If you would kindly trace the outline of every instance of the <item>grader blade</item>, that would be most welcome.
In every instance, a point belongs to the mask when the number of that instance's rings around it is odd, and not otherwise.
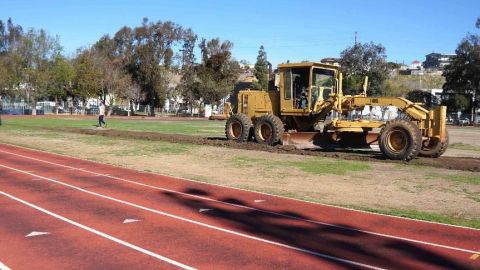
[[[286,132],[282,134],[282,145],[292,145],[299,149],[330,149],[343,148],[366,149],[377,149],[379,133],[369,133],[347,132],[336,133],[334,132]]]

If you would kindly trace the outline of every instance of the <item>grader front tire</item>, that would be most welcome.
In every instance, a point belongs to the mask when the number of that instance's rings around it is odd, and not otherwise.
[[[254,129],[254,133],[256,141],[261,144],[274,145],[280,142],[282,133],[284,132],[284,125],[282,121],[276,116],[272,115],[265,115],[258,118],[255,124]]]
[[[247,115],[240,113],[235,114],[228,118],[225,128],[225,133],[228,140],[232,140],[238,142],[244,142],[248,141],[251,136],[252,130],[253,125],[251,119]]]
[[[419,156],[431,158],[435,158],[439,157],[443,154],[444,154],[448,146],[449,142],[449,136],[447,130],[446,133],[446,142],[442,143],[436,138],[430,138],[427,142],[422,145],[422,148],[419,153]]]
[[[408,161],[416,157],[418,154],[422,145],[422,136],[420,131],[417,126],[410,121],[403,119],[394,119],[396,120],[389,121],[383,128],[380,133],[379,142],[380,149],[383,154],[390,159],[395,160],[403,160]]]

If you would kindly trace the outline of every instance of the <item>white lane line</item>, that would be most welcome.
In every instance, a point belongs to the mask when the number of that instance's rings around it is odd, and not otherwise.
[[[194,270],[196,269],[189,266],[165,257],[153,252],[140,247],[117,238],[92,228],[69,219],[57,214],[56,214],[38,206],[23,200],[0,190],[0,194],[37,210],[61,220],[75,226],[105,238],[132,249],[166,262],[179,267],[183,269]]]
[[[432,221],[411,218],[371,212],[334,205],[324,203],[308,201],[294,198],[257,191],[234,187],[220,184],[208,183],[196,180],[181,177],[158,173],[139,172],[139,173],[148,174],[156,176],[163,176],[200,184],[210,186],[220,187],[233,190],[237,190],[284,199],[285,200],[291,200],[313,205],[325,206],[330,208],[341,209],[346,211],[363,213],[369,215],[386,217],[394,219],[405,220],[421,223],[433,224],[448,227],[457,228],[474,231],[480,231],[480,229],[458,225],[449,224]],[[107,165],[100,162],[69,156],[65,154],[54,153],[43,150],[36,149],[3,142],[0,145],[5,145],[30,151],[49,154],[75,160],[79,160],[103,166]],[[1,152],[23,157],[42,162],[62,166],[95,174],[95,172],[88,171],[83,168],[77,168],[43,160],[21,155],[7,151],[1,150],[0,151]],[[269,212],[273,214],[300,220],[322,224],[319,222],[298,218],[291,216],[279,214],[274,212]],[[334,227],[342,228],[346,230],[350,230],[349,228],[336,226],[332,224],[323,224],[327,226],[331,225]],[[193,196],[198,198],[202,198],[204,197],[188,194],[184,195]],[[259,209],[255,210],[267,213],[269,211],[264,211]],[[220,203],[228,204],[220,201],[216,201]],[[254,210],[256,208],[245,207]],[[181,192],[171,191],[177,193],[182,194]],[[235,206],[241,206],[234,204],[229,204]],[[116,179],[114,176],[110,178]],[[116,180],[122,180],[120,178]],[[388,238],[388,235],[384,236]],[[212,201],[216,200],[210,199]]]
[[[72,188],[73,189],[119,203],[137,208],[154,213],[172,218],[204,227],[230,234],[265,243],[296,251],[316,256],[334,261],[341,262],[346,264],[353,265],[370,269],[378,269],[376,270],[384,269],[378,267],[358,262],[340,258],[317,252],[281,243],[246,234],[227,229],[193,220],[168,213],[132,203],[94,192],[69,184],[63,182],[38,175],[33,174],[25,171],[0,164],[0,166],[8,169],[44,179],[44,180],[49,181]],[[0,191],[0,194],[6,194]]]
[[[10,268],[1,262],[0,263],[0,270],[12,270]]]
[[[293,216],[275,212],[242,205],[225,202],[197,195],[182,192],[146,184],[122,178],[104,174],[105,177],[112,179],[158,190],[160,190],[191,197],[203,200],[240,208],[278,216],[295,220],[307,222],[315,224],[349,231],[362,233],[391,239],[400,240],[413,243],[430,246],[471,253],[471,250],[451,246],[434,243],[420,240],[397,236],[365,230],[346,227],[338,225],[307,219],[305,219]],[[0,150],[2,152],[21,157],[57,166],[74,169],[84,172],[96,175],[100,175],[100,173],[95,172],[84,169],[56,163],[39,159],[18,154],[6,151]],[[460,228],[469,229],[471,228],[461,227]]]

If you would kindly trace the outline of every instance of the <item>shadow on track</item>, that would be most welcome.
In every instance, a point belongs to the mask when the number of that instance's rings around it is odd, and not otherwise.
[[[426,249],[419,245],[399,240],[385,238],[360,232],[360,228],[355,228],[345,224],[337,223],[332,225],[340,226],[346,229],[300,221],[286,217],[244,208],[238,208],[234,210],[230,207],[221,206],[217,203],[197,199],[168,192],[159,192],[163,195],[170,197],[174,202],[196,211],[201,208],[206,208],[214,210],[202,213],[213,220],[220,221],[237,231],[284,244],[328,255],[390,269],[418,269],[418,264],[423,268],[454,269],[473,269],[472,266],[466,265]],[[225,202],[260,209],[257,205],[251,205],[237,198],[226,197],[219,200]],[[200,189],[188,188],[183,192],[195,195],[208,196],[210,192]],[[288,211],[280,212],[280,214],[308,220],[308,218],[300,213]],[[347,265],[341,262],[334,262],[340,267],[348,266],[348,269],[352,269],[352,265]],[[312,255],[319,260],[326,259]]]

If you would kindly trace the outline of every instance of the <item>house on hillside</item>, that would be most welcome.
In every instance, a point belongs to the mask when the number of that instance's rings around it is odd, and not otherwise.
[[[445,54],[432,52],[432,53],[426,55],[426,59],[423,63],[423,67],[426,69],[433,70],[443,70],[445,66],[451,63],[455,54]]]
[[[414,60],[409,67],[409,69],[414,70],[418,70],[422,69],[422,65],[420,61],[416,60]]]

